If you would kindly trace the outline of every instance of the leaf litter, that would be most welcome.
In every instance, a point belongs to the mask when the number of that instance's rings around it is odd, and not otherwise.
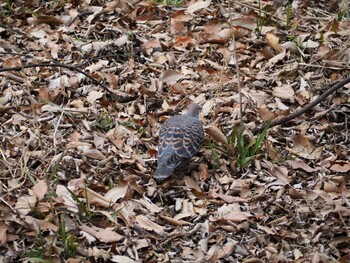
[[[159,1],[23,1],[23,7],[15,1],[1,4],[0,45],[0,68],[19,68],[0,72],[0,168],[1,180],[0,261],[6,262],[199,262],[346,262],[350,259],[349,242],[350,206],[348,176],[350,171],[348,122],[350,98],[347,85],[305,114],[285,124],[270,129],[260,154],[251,166],[239,168],[227,139],[239,122],[239,103],[236,68],[240,67],[243,99],[243,121],[247,129],[244,137],[254,141],[253,131],[265,122],[285,116],[314,100],[332,83],[349,75],[349,14],[346,1],[332,1],[322,6],[315,1],[293,1],[292,5],[278,6],[279,1],[261,1],[261,8],[253,1],[232,1],[232,23],[227,1],[184,1],[178,6]],[[153,178],[156,165],[158,131],[162,123],[169,117],[182,111],[192,101],[199,103],[202,109],[200,117],[206,129],[205,144],[200,154],[182,171],[159,185]],[[233,58],[232,33],[236,37],[237,61]],[[50,66],[46,64],[66,64],[73,68]]]

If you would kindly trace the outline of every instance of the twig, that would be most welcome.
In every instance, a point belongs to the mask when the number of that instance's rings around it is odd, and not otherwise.
[[[337,70],[341,70],[350,69],[350,67],[344,65],[344,67],[337,67],[322,65],[315,64],[305,63],[298,63],[298,65],[308,67],[320,68],[325,69]]]
[[[340,88],[349,83],[350,83],[350,77],[348,77],[344,79],[335,84],[326,90],[326,91],[313,101],[298,111],[295,112],[289,115],[276,120],[271,122],[269,125],[270,128],[279,125],[289,122],[291,120],[300,116],[306,112],[310,110],[322,101],[331,94]],[[261,128],[254,130],[254,133],[258,131],[262,131],[265,127],[265,123]]]
[[[99,86],[101,87],[111,95],[112,99],[117,100],[117,96],[105,85],[101,83],[102,82],[95,79],[95,78],[86,73],[82,70],[77,68],[74,66],[70,66],[65,64],[59,63],[40,63],[36,64],[30,64],[19,67],[2,68],[1,67],[0,72],[11,71],[20,71],[25,68],[45,67],[59,67],[69,69],[73,71],[76,71],[82,74],[88,78],[93,81],[94,84]]]

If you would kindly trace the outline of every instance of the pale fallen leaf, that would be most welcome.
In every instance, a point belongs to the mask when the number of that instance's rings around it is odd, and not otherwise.
[[[166,221],[173,225],[178,226],[182,226],[191,225],[191,223],[187,221],[179,219],[172,218],[167,216],[160,215],[161,218]]]
[[[39,201],[43,199],[48,190],[48,187],[45,181],[44,180],[40,180],[34,185],[32,190],[34,195],[38,198]]]
[[[304,162],[300,160],[288,160],[287,162],[294,170],[299,169],[301,169],[307,172],[314,172],[318,170],[311,167]]]
[[[205,128],[206,133],[210,136],[216,141],[221,143],[226,146],[228,146],[228,144],[226,136],[222,133],[220,129],[215,126],[211,125],[211,126]]]
[[[199,1],[194,3],[189,6],[188,7],[186,11],[186,12],[191,14],[201,9],[203,9],[209,7],[209,6],[211,2],[211,0],[206,0],[208,1]]]
[[[88,157],[99,160],[104,160],[107,158],[97,149],[92,149],[84,148],[82,151],[83,154]]]
[[[310,40],[306,40],[308,41],[302,43],[302,47],[305,48],[313,48],[311,49],[318,48],[320,46],[319,42],[315,42],[315,41],[308,39]]]
[[[57,185],[56,190],[56,194],[58,197],[63,199],[63,202],[68,210],[73,212],[76,213],[78,212],[78,207],[71,194],[70,191],[68,191],[67,187],[66,187],[62,185]]]
[[[52,230],[53,232],[57,232],[59,229],[59,227],[50,222],[49,222],[45,220],[40,220],[30,216],[25,216],[24,218],[25,222],[29,225],[31,229],[37,231],[38,233],[44,230]]]
[[[185,184],[188,188],[198,190],[196,191],[200,192],[202,191],[198,184],[193,178],[189,176],[185,176],[184,179]]]
[[[228,220],[237,223],[247,220],[253,216],[249,213],[240,211],[240,207],[239,204],[235,203],[231,203],[233,204],[225,204],[219,208],[218,209],[215,214],[216,214],[216,219],[219,220]]]
[[[119,234],[114,230],[109,228],[105,229],[95,227],[93,228],[83,224],[79,228],[83,231],[93,236],[102,242],[109,243],[117,242],[124,238],[123,236]]]
[[[246,199],[234,196],[227,195],[223,194],[213,193],[212,192],[211,197],[215,198],[219,198],[223,200],[224,202],[229,203],[243,203],[248,202],[248,199]]]
[[[161,80],[162,78],[162,82],[166,83],[168,85],[173,85],[179,80],[185,78],[185,75],[182,74],[174,70],[166,70],[162,73]]]
[[[266,226],[259,224],[257,224],[257,228],[264,231],[265,232],[270,235],[276,235],[276,231]]]
[[[126,194],[128,189],[128,185],[126,183],[125,185],[121,185],[114,187],[107,192],[104,196],[105,199],[110,201],[111,204],[113,204],[118,200],[121,198],[125,197]]]
[[[286,50],[282,50],[282,52],[276,55],[267,61],[269,62],[266,63],[266,67],[270,67],[283,60],[286,55]]]
[[[289,100],[293,99],[295,93],[293,89],[293,88],[290,87],[290,85],[284,85],[282,86],[278,86],[274,88],[273,87],[272,95],[279,98],[284,99],[289,99]]]
[[[279,38],[276,36],[271,32],[270,32],[266,34],[266,39],[268,43],[275,51],[279,53],[280,51],[281,53],[281,48],[279,42]]]
[[[152,213],[158,213],[162,211],[163,209],[163,207],[160,207],[153,203],[152,202],[150,199],[145,196],[144,196],[140,199],[136,199],[132,200],[140,204],[150,211]]]
[[[333,171],[341,173],[346,173],[350,171],[350,163],[345,161],[339,161],[337,162],[336,162],[329,168]]]
[[[96,192],[91,189],[87,188],[85,188],[83,193],[85,194],[88,201],[91,204],[97,205],[103,207],[110,207],[112,203],[111,204],[111,200],[104,197],[100,194]]]
[[[153,231],[159,234],[165,233],[164,232],[164,227],[161,226],[155,223],[146,217],[147,216],[141,215],[136,216],[136,219],[135,219],[139,226],[150,231]]]
[[[94,90],[90,92],[89,93],[86,99],[87,99],[87,100],[90,104],[94,104],[96,100],[100,99],[105,93],[104,92],[94,91]]]
[[[0,244],[3,245],[7,242],[7,229],[8,231],[6,224],[2,221],[0,221]]]
[[[15,210],[17,210],[20,215],[27,215],[35,206],[37,201],[37,197],[35,196],[23,196],[19,198],[18,199],[15,205]]]
[[[203,181],[207,180],[209,176],[208,165],[204,163],[200,163],[198,168],[198,172],[199,178],[202,182]]]
[[[110,260],[110,261],[120,263],[140,263],[143,261],[141,260],[134,260],[129,257],[125,256],[113,255],[111,259]]]

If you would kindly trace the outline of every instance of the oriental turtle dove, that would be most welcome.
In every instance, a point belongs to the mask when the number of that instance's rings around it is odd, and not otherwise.
[[[168,119],[161,128],[159,134],[158,157],[158,165],[154,177],[158,180],[162,180],[172,175],[173,170],[184,160],[188,159],[196,155],[199,151],[204,139],[204,132],[202,124],[199,118],[199,108],[197,104],[193,103],[189,107],[186,114],[174,116]]]

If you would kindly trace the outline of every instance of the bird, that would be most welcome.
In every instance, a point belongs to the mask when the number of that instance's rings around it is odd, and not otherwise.
[[[198,154],[203,143],[204,137],[204,130],[201,122],[199,118],[199,107],[197,103],[192,103],[185,114],[174,116],[165,121],[159,132],[158,159],[157,168],[154,177],[157,181],[163,180],[171,176],[176,167],[182,162],[187,159],[189,159]]]

